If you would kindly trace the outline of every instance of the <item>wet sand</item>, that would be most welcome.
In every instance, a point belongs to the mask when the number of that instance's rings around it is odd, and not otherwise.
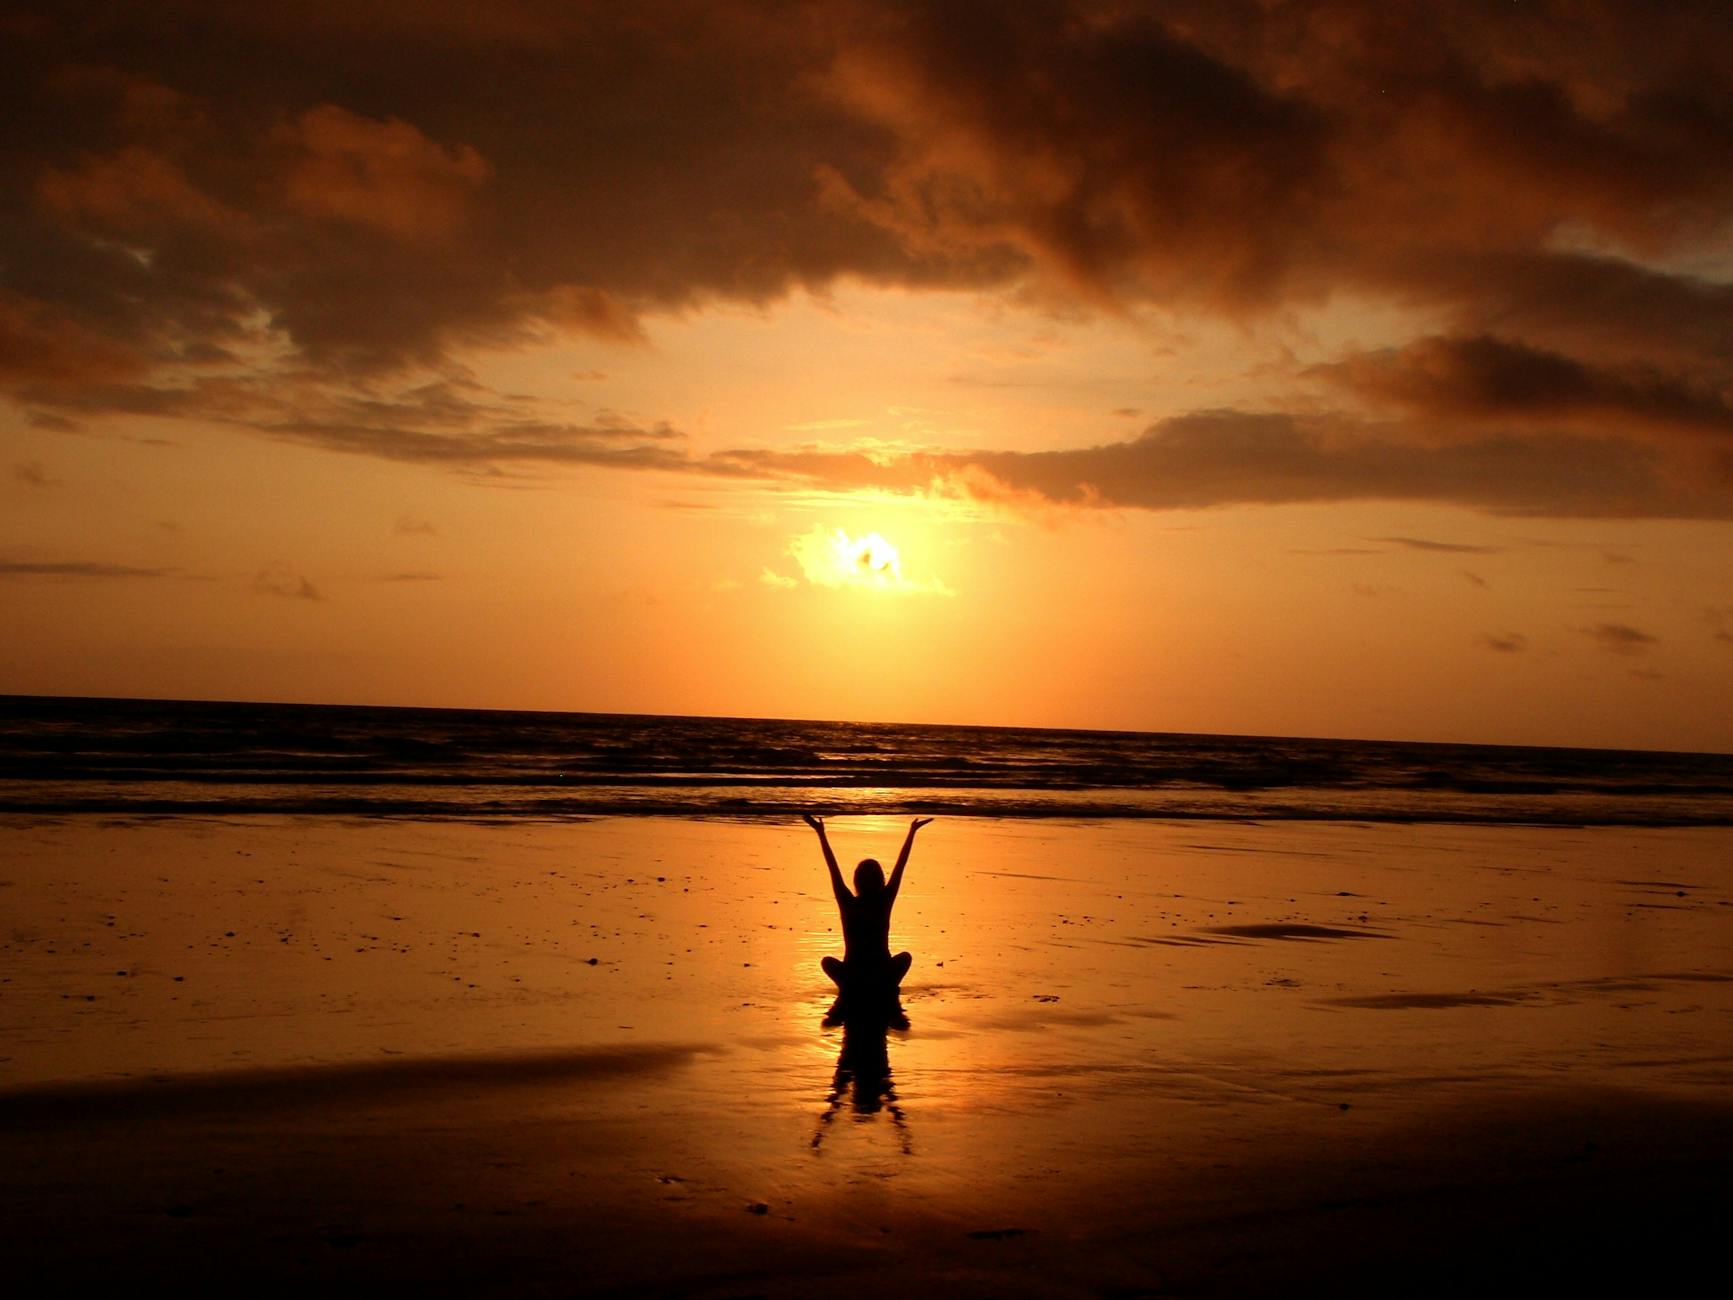
[[[959,1296],[1496,1292],[1572,1283],[1682,1284],[1692,1266],[1714,1266],[1733,1170],[1733,831],[943,820],[923,833],[892,931],[917,957],[903,1000],[910,1026],[883,1034],[821,1025],[831,990],[816,962],[841,946],[819,859],[805,828],[653,819],[495,826],[283,819],[9,821],[0,826],[0,1218],[9,1268],[41,1293],[159,1277],[207,1294],[412,1286],[428,1294],[868,1295],[940,1284]],[[840,857],[893,856],[902,822],[845,818],[832,827]]]

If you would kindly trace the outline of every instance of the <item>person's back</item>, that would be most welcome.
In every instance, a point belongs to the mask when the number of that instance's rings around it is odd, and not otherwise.
[[[886,963],[890,960],[889,941],[889,923],[894,896],[890,895],[879,864],[868,858],[860,864],[855,873],[856,891],[853,895],[843,894],[837,898],[845,944],[844,962],[852,967],[857,963]],[[871,883],[876,875],[876,887]]]

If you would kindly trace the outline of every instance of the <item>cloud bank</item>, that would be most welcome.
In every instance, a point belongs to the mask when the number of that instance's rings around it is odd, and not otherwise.
[[[1006,504],[1161,510],[1233,505],[1405,499],[1457,505],[1508,515],[1733,518],[1733,498],[1721,482],[1694,480],[1653,447],[1638,441],[1570,434],[1495,435],[1438,443],[1356,420],[1211,410],[1160,422],[1134,440],[1061,450],[915,453],[893,458],[846,451],[735,451],[716,458],[720,465],[737,473],[776,477],[835,490],[933,491]]]
[[[332,451],[459,467],[533,463],[769,476],[851,486],[876,475],[841,452],[700,458],[654,421],[574,420],[456,385],[464,352],[578,332],[632,346],[655,314],[775,298],[840,282],[1011,295],[1112,314],[1154,305],[1240,322],[1271,317],[1348,293],[1428,322],[1397,347],[1346,353],[1308,376],[1335,396],[1256,411],[1175,413],[1129,441],[1042,451],[912,456],[875,474],[896,491],[943,483],[1009,499],[1134,507],[1397,497],[1520,513],[1727,517],[1733,492],[1733,168],[1733,26],[1710,0],[1656,6],[1619,0],[1397,7],[1365,0],[1250,7],[1182,0],[656,2],[627,5],[526,0],[495,6],[351,0],[275,9],[196,0],[132,7],[64,2],[9,6],[0,43],[0,117],[7,178],[0,209],[0,389],[45,429],[118,413],[186,415]]]

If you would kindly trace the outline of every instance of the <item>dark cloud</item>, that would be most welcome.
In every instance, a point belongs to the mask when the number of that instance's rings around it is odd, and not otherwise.
[[[1133,442],[1050,454],[993,452],[927,466],[1050,500],[1143,506],[1399,497],[1522,512],[1725,516],[1733,463],[1621,443],[1658,434],[1722,440],[1732,431],[1733,285],[1685,272],[1733,215],[1732,27],[1717,4],[1611,0],[1427,7],[1344,0],[1302,5],[950,0],[675,0],[629,5],[528,0],[497,6],[357,0],[276,7],[179,0],[144,7],[63,1],[17,6],[0,49],[0,318],[0,389],[59,425],[114,412],[200,416],[320,448],[428,464],[548,463],[690,469],[673,430],[512,411],[472,393],[368,395],[369,386],[430,373],[445,383],[464,348],[513,346],[569,330],[637,347],[646,315],[727,300],[758,303],[839,281],[1015,292],[1111,312],[1150,303],[1241,320],[1349,295],[1423,311],[1445,334],[1325,371],[1356,400],[1399,413],[1399,423],[1365,427],[1275,415],[1169,421]],[[833,457],[811,475],[849,482],[872,474]]]
[[[60,577],[102,579],[121,578],[160,578],[176,576],[179,571],[172,568],[153,568],[102,562],[44,562],[0,561],[0,577]]]
[[[477,12],[367,0],[298,6],[292,23],[241,6],[188,1],[138,8],[56,2],[13,28],[7,62],[8,162],[26,190],[7,207],[9,332],[35,374],[219,359],[243,342],[261,311],[312,361],[352,369],[428,359],[461,342],[512,340],[551,322],[630,340],[640,312],[721,297],[760,300],[846,274],[895,283],[993,285],[1035,273],[1094,298],[1258,308],[1342,286],[1431,296],[1471,320],[1499,317],[1540,333],[1592,317],[1635,329],[1609,285],[1583,287],[1585,255],[1559,251],[1554,236],[1566,225],[1646,255],[1700,238],[1726,216],[1733,180],[1713,164],[1733,143],[1723,66],[1733,40],[1713,5],[1539,4],[1491,17],[1362,3],[1265,7],[1032,0],[1027,3],[577,3],[519,0],[508,23]],[[1647,312],[1678,334],[1686,317],[1726,342],[1725,289],[1602,256],[1608,275],[1637,274]],[[1667,287],[1709,298],[1692,313],[1657,309]]]
[[[1520,633],[1508,632],[1503,634],[1483,634],[1478,641],[1484,648],[1501,653],[1520,653],[1527,648],[1527,638]]]
[[[1581,630],[1603,649],[1611,653],[1626,655],[1643,653],[1651,646],[1658,643],[1658,638],[1635,627],[1623,623],[1605,622]]]
[[[50,475],[39,461],[25,461],[13,463],[13,479],[29,488],[44,489],[57,485],[58,481]]]
[[[1060,283],[1106,301],[1132,295],[1250,306],[1278,297],[1297,273],[1291,231],[1315,226],[1329,202],[1331,122],[1316,105],[1264,82],[1255,70],[1210,54],[1149,12],[1042,3],[1012,6],[935,3],[873,6],[834,59],[828,83],[841,103],[891,134],[895,152],[878,174],[851,180],[828,172],[835,204],[888,232],[917,255],[961,247],[1010,251]]]
[[[1487,580],[1484,576],[1466,569],[1461,571],[1464,579],[1477,588],[1485,588],[1489,585]]]
[[[1244,313],[1343,289],[1424,302],[1471,330],[1501,329],[1540,347],[1555,339],[1726,360],[1733,334],[1726,307],[1733,289],[1643,264],[1649,255],[1702,246],[1727,218],[1733,178],[1708,162],[1733,147],[1733,120],[1723,65],[1733,40],[1710,4],[1674,7],[1650,30],[1652,7],[1614,3],[1524,5],[1520,11],[1348,3],[1296,6],[1225,6],[1200,2],[1125,6],[1055,3],[878,5],[836,63],[833,81],[844,101],[891,132],[898,150],[886,170],[851,187],[857,210],[915,251],[1003,242],[1054,279],[1110,300],[1184,302]],[[1558,237],[1566,231],[1624,254],[1573,252]]]
[[[1444,306],[1463,335],[1493,333],[1545,349],[1584,353],[1613,360],[1723,369],[1733,357],[1733,285],[1688,274],[1656,270],[1617,258],[1534,249],[1470,254],[1450,250],[1408,263],[1401,271],[1425,300]]]
[[[849,272],[914,283],[968,281],[947,256],[913,259],[880,232],[821,203],[817,168],[870,173],[886,152],[881,132],[849,116],[815,85],[835,47],[822,10],[780,5],[781,13],[698,3],[633,6],[521,3],[525,39],[499,42],[485,17],[429,24],[414,7],[362,2],[351,6],[310,5],[290,24],[222,4],[179,3],[146,14],[105,6],[43,5],[36,23],[7,44],[4,106],[13,125],[5,153],[22,189],[0,212],[11,261],[0,301],[0,375],[20,370],[37,385],[123,378],[170,364],[219,365],[269,329],[322,371],[351,374],[439,360],[454,346],[519,342],[560,326],[629,342],[641,336],[638,313],[721,297],[759,301]]]
[[[441,581],[441,575],[433,572],[411,571],[383,575],[380,580],[388,582],[401,583],[411,583],[435,581]]]
[[[1483,335],[1469,338],[1432,337],[1395,350],[1362,355],[1318,370],[1361,395],[1423,414],[1461,422],[1509,427],[1514,421],[1555,428],[1559,423],[1611,431],[1675,431],[1733,438],[1733,403],[1726,389],[1664,373],[1654,365],[1592,366],[1566,356]]]
[[[1618,440],[1565,436],[1500,436],[1430,445],[1345,419],[1213,411],[1162,421],[1132,441],[1055,451],[930,452],[891,458],[841,451],[735,451],[716,458],[717,464],[742,472],[835,489],[937,490],[1011,504],[1157,509],[1356,500],[1410,500],[1456,504],[1509,515],[1733,518],[1733,497],[1713,486],[1676,480],[1652,449]],[[1424,548],[1427,539],[1387,539]]]
[[[438,530],[432,522],[414,515],[405,514],[398,517],[394,524],[393,530],[397,535],[408,536],[438,536]]]

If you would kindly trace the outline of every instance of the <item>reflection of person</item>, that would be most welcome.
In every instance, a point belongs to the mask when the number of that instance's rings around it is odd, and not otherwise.
[[[890,918],[917,831],[933,819],[917,818],[911,824],[888,883],[877,860],[863,859],[854,872],[855,889],[852,894],[844,883],[821,818],[806,813],[804,819],[818,835],[841,918],[845,944],[844,958],[825,957],[821,963],[825,972],[844,993],[894,992],[913,961],[909,952],[890,955],[888,940]]]
[[[902,1151],[905,1155],[912,1154],[910,1138],[904,1114],[894,1087],[887,1047],[887,1031],[891,1028],[906,1028],[906,1021],[881,1019],[875,1016],[862,1021],[843,1021],[841,1047],[825,1112],[821,1115],[810,1144],[814,1151],[820,1150],[829,1127],[846,1105],[862,1120],[887,1110],[897,1130]]]

